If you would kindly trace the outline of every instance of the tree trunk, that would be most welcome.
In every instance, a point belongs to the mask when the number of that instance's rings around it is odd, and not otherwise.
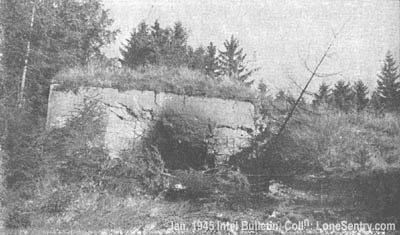
[[[26,81],[26,76],[28,67],[28,63],[31,47],[31,42],[29,37],[27,44],[26,52],[25,57],[23,71],[22,75],[21,80],[20,92],[18,98],[18,106],[19,108],[23,107],[25,99],[24,94],[25,87]],[[34,3],[32,7],[31,19],[30,24],[30,29],[32,32],[34,24],[36,7],[36,3]]]

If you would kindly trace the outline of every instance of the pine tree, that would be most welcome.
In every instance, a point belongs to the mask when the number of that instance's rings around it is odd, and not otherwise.
[[[184,28],[181,22],[175,22],[173,29],[167,28],[163,31],[167,33],[165,36],[169,39],[163,46],[164,53],[162,53],[163,63],[168,66],[177,67],[184,66],[189,64],[189,58],[187,50],[187,46],[188,34],[187,30]]]
[[[175,23],[173,28],[168,27],[164,28],[161,27],[158,21],[155,21],[154,25],[148,28],[146,24],[143,22],[135,29],[127,43],[120,50],[123,57],[121,61],[128,66],[132,68],[137,68],[137,67],[149,64],[156,65],[164,65],[173,67],[186,66],[190,67],[191,60],[194,55],[193,49],[187,46],[188,33],[187,31],[180,22]]]
[[[211,77],[215,78],[216,77],[219,75],[218,68],[219,68],[219,64],[217,54],[217,50],[215,45],[211,42],[209,42],[211,43],[207,46],[205,58],[205,63],[204,67],[205,73]]]
[[[165,34],[164,32],[165,30],[161,28],[160,24],[157,19],[151,28],[151,35],[153,39],[155,44],[158,45],[162,45],[166,42],[164,34]]]
[[[156,55],[154,50],[152,47],[152,42],[148,27],[148,26],[145,22],[141,22],[138,27],[138,29],[133,32],[129,40],[127,40],[127,45],[123,46],[120,50],[121,54],[122,54],[123,58],[121,62],[129,67],[133,68],[137,68],[140,66],[144,66],[148,64],[156,64]]]
[[[165,60],[164,58],[165,56],[169,51],[170,38],[172,34],[170,27],[165,29],[161,28],[160,24],[157,19],[151,28],[151,34],[150,32],[152,44],[151,48],[154,50],[155,54],[155,63],[153,64],[160,65],[165,64]]]
[[[377,91],[380,97],[386,111],[396,111],[400,110],[400,83],[399,79],[400,75],[398,73],[398,68],[394,59],[393,58],[392,54],[388,51],[385,59],[384,64],[379,75],[378,74],[379,79],[377,81],[378,84]]]
[[[205,62],[206,52],[202,46],[198,47],[194,52],[193,49],[193,48],[189,46],[187,50],[188,58],[189,58],[188,67],[193,70],[198,70],[204,73],[205,73]]]
[[[376,89],[372,94],[371,96],[370,107],[376,114],[381,113],[383,110],[383,105],[382,100],[380,96],[378,91]]]
[[[178,22],[175,23],[173,29],[173,36],[171,41],[171,45],[173,53],[178,56],[180,55],[185,56],[186,54],[187,46],[188,34],[187,30],[183,27],[182,23],[178,21]]]
[[[345,82],[341,80],[336,83],[332,92],[333,98],[333,103],[336,108],[347,113],[351,108],[353,103],[352,102],[354,97],[354,93],[351,87],[350,83],[345,83]]]
[[[318,106],[324,104],[328,104],[330,100],[330,90],[329,85],[325,84],[327,83],[322,83],[319,88],[318,93],[314,94],[314,100],[312,101],[313,105]]]
[[[288,111],[291,108],[295,101],[295,99],[292,94],[286,91],[286,92],[282,90],[279,90],[274,99],[274,103],[276,103],[276,107],[279,107],[279,112],[284,113]]]
[[[38,134],[42,128],[41,121],[46,115],[47,103],[51,79],[63,68],[74,66],[85,66],[92,60],[102,56],[101,48],[112,41],[115,37],[116,32],[108,29],[112,22],[99,0],[43,0],[39,1],[21,0],[17,1],[11,0],[2,0],[0,10],[0,19],[3,36],[2,45],[2,65],[4,72],[3,93],[0,94],[0,99],[6,108],[7,114],[2,113],[6,118],[5,125],[0,128],[0,144],[9,157],[3,161],[7,173],[6,182],[9,189],[14,190],[26,184],[33,184],[40,174],[41,166],[39,150],[35,144],[38,140]],[[16,108],[17,94],[22,92],[24,93],[25,102],[21,107]],[[26,85],[24,90],[20,90],[21,78],[25,67],[26,71]],[[28,44],[30,44],[30,53],[27,52]]]
[[[243,53],[243,48],[240,48],[239,41],[232,35],[230,39],[224,42],[224,51],[219,51],[219,58],[220,68],[222,75],[228,76],[241,82],[246,83],[247,78],[255,71],[251,70],[247,70],[245,60],[247,55]]]
[[[63,68],[79,65],[87,65],[89,61],[102,55],[100,49],[114,39],[117,32],[108,29],[112,22],[102,4],[97,0],[70,1],[64,0],[50,1],[52,0],[32,1],[25,0],[17,1],[6,0],[1,2],[1,26],[4,35],[3,46],[3,57],[2,61],[5,72],[5,89],[11,93],[24,92],[27,105],[40,115],[46,115],[46,105],[50,82],[54,75]],[[27,59],[26,88],[23,92],[19,87],[24,68],[24,60]],[[27,46],[29,42],[31,52],[27,55]],[[33,12],[35,8],[33,25],[31,20]]]
[[[356,108],[357,112],[359,112],[365,109],[367,106],[369,102],[369,100],[367,96],[368,92],[368,87],[360,80],[353,84],[354,96],[354,101]]]

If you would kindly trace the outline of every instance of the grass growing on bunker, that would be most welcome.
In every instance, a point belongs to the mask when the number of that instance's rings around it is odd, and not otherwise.
[[[184,67],[176,68],[171,68],[163,66],[150,66],[138,71],[127,68],[104,67],[97,65],[88,65],[90,66],[72,68],[59,73],[52,82],[58,85],[56,89],[62,91],[68,91],[84,87],[90,87],[113,88],[123,91],[135,89],[136,90],[148,90],[158,92],[173,93],[178,95],[199,96],[227,99],[233,99],[243,101],[253,101],[256,96],[252,90],[241,82],[226,78],[222,79],[212,78],[201,73]]]

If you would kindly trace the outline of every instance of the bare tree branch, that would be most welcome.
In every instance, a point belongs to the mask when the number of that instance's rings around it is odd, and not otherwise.
[[[323,77],[329,77],[334,76],[341,75],[343,71],[339,71],[341,72],[329,73],[316,73],[315,76],[318,77],[322,78]],[[303,61],[304,66],[308,72],[313,73],[313,70],[308,66],[307,61]],[[328,57],[328,56],[329,55],[325,56]]]
[[[295,80],[295,79],[290,76],[288,76],[288,78],[295,86],[301,90],[304,88],[300,86]],[[306,91],[305,94],[307,95],[314,96],[314,93]]]
[[[301,100],[308,87],[313,79],[317,74],[317,72],[320,67],[324,61],[333,45],[336,39],[339,34],[343,29],[347,22],[347,20],[342,26],[340,30],[335,34],[334,34],[332,39],[330,43],[328,45],[321,58],[316,66],[312,71],[312,73],[305,86],[302,90],[299,96],[286,117],[285,120],[279,129],[276,135],[271,138],[269,142],[277,138],[281,135],[287,124],[291,118],[297,106]]]

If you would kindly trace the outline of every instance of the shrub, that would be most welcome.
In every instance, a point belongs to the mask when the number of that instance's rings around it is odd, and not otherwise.
[[[35,197],[35,183],[44,175],[43,160],[41,154],[41,147],[37,139],[41,136],[42,132],[38,124],[39,120],[35,119],[35,116],[26,111],[18,110],[7,110],[5,114],[7,128],[4,128],[5,132],[0,134],[0,144],[4,151],[3,153],[0,149],[2,173],[1,179],[5,189],[2,193],[2,204],[5,208],[5,226],[12,228],[25,227],[30,225],[30,217],[32,212],[32,208],[27,202],[31,200]]]
[[[266,135],[268,139],[264,140],[256,138],[249,147],[245,148],[240,152],[231,157],[229,162],[232,166],[237,167],[247,176],[253,191],[269,191],[269,181],[273,179],[286,179],[296,175],[310,173],[321,170],[317,157],[318,153],[313,151],[306,140],[297,138],[291,130],[287,130],[281,133],[281,135],[277,137],[273,137],[274,135],[269,129],[263,130],[270,133]]]
[[[10,229],[25,228],[29,227],[31,224],[31,220],[30,215],[31,217],[31,212],[27,211],[24,210],[24,206],[18,205],[20,206],[16,205],[8,209],[7,214],[5,220],[5,226]]]
[[[102,127],[104,124],[102,119],[103,115],[103,110],[96,99],[85,98],[82,107],[78,107],[76,112],[66,124],[64,127],[50,131],[47,136],[43,138],[44,152],[48,166],[49,174],[55,174],[59,176],[61,183],[71,184],[72,183],[91,183],[98,185],[101,179],[103,165],[108,159],[108,152],[101,140],[102,134]]]
[[[11,154],[5,161],[6,185],[9,191],[4,200],[7,207],[6,225],[13,228],[29,226],[31,217],[39,213],[62,213],[69,205],[73,196],[71,189],[77,185],[84,188],[89,188],[99,184],[103,164],[107,157],[107,152],[99,141],[98,131],[101,124],[101,111],[97,103],[93,100],[86,99],[83,106],[78,108],[75,114],[63,128],[43,132],[37,130],[33,132],[28,131],[30,122],[22,120],[20,125],[11,125],[13,132],[8,135],[7,146],[12,145],[7,149]],[[20,121],[17,117],[14,121]]]
[[[121,196],[132,195],[140,193],[155,193],[161,191],[163,186],[163,181],[161,175],[164,168],[164,164],[157,149],[149,144],[144,145],[140,148],[134,147],[122,152],[120,158],[112,159],[108,156],[108,152],[103,143],[103,106],[94,98],[87,97],[84,100],[82,107],[78,107],[76,113],[69,119],[64,127],[50,131],[47,136],[43,138],[44,150],[46,162],[48,166],[47,173],[48,177],[57,176],[55,181],[59,180],[60,185],[55,185],[61,189],[66,185],[72,186],[76,185],[83,189],[99,191],[106,190]],[[52,192],[47,199],[48,204],[65,204],[70,200],[67,198],[63,198],[55,192]],[[56,211],[59,209],[55,208],[52,211]],[[50,207],[58,206],[46,205]]]
[[[162,175],[164,168],[164,163],[157,149],[153,146],[146,146],[146,145],[139,148],[133,148],[123,151],[120,158],[116,159],[110,160],[103,174],[102,181],[102,187],[115,192],[121,195],[135,195],[145,193],[156,194],[164,189],[165,180]]]
[[[208,146],[207,139],[211,137],[214,124],[205,117],[198,108],[189,105],[174,103],[172,102],[167,104],[161,112],[159,120],[153,126],[149,133],[149,142],[153,143],[158,148],[167,168],[172,169],[187,169],[192,168],[198,170],[205,166],[212,167],[214,166],[214,158],[208,154]]]
[[[51,185],[47,185],[48,188],[43,189],[38,192],[35,201],[35,207],[36,212],[53,214],[57,214],[65,212],[68,207],[71,203],[74,197],[74,194],[79,191],[79,187],[68,185],[62,185],[58,182]]]
[[[399,137],[399,125],[400,121],[395,117],[387,116],[383,118],[379,118],[367,113],[353,114],[344,114],[331,114],[313,118],[308,121],[315,125],[308,127],[308,131],[303,133],[302,138],[307,140],[318,155],[318,159],[324,169],[331,172],[339,170],[343,172],[354,174],[367,173],[377,169],[389,169],[396,165],[400,160],[399,155],[400,151],[398,147]]]
[[[25,228],[30,226],[32,222],[31,218],[34,214],[34,204],[32,203],[33,195],[30,195],[29,201],[22,195],[21,190],[8,190],[4,195],[3,199],[5,203],[4,217],[2,216],[3,221],[4,219],[4,227],[12,229]],[[20,187],[23,188],[25,187]]]
[[[300,112],[292,119],[284,132],[267,145],[263,144],[258,148],[256,144],[267,140],[260,140],[249,149],[240,154],[239,159],[248,159],[243,164],[243,169],[246,173],[253,170],[251,162],[256,162],[252,165],[259,166],[259,171],[266,171],[278,177],[280,174],[287,175],[309,174],[321,171],[336,172],[344,176],[351,174],[355,175],[370,172],[375,169],[388,169],[394,167],[400,161],[398,144],[400,130],[398,117],[387,115],[383,119],[367,113],[337,113],[326,109],[323,113],[315,114]],[[273,125],[269,125],[270,133],[267,138],[274,136]]]
[[[37,140],[42,135],[42,131],[36,126],[33,115],[32,115],[24,111],[15,111],[12,119],[8,120],[7,134],[2,146],[4,148],[5,156],[3,165],[4,169],[4,177],[5,185],[8,190],[24,190],[24,195],[20,194],[22,197],[29,198],[33,196],[33,192],[31,187],[36,180],[43,176],[43,168],[41,167],[42,163],[40,144]]]

